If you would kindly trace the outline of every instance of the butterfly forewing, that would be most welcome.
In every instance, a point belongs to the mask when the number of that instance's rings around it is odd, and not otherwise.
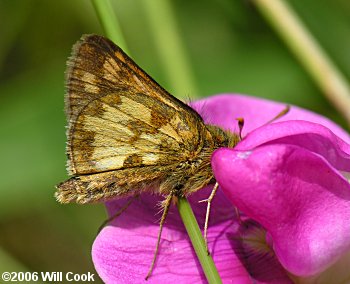
[[[66,109],[68,120],[68,141],[67,148],[69,173],[76,177],[58,186],[59,191],[74,189],[79,196],[77,189],[87,188],[91,195],[100,191],[108,190],[109,194],[124,196],[123,191],[127,191],[127,187],[123,182],[126,178],[132,186],[132,177],[136,175],[142,176],[143,184],[154,183],[163,176],[164,172],[155,169],[162,169],[167,171],[177,166],[181,162],[196,156],[203,146],[203,133],[205,126],[199,115],[185,104],[173,97],[162,88],[133,62],[122,50],[106,38],[95,35],[84,36],[73,48],[73,53],[68,62],[67,81]],[[105,172],[111,172],[105,175],[100,179],[99,175]],[[101,183],[93,182],[94,178],[105,182]],[[150,170],[154,173],[147,178],[147,174]],[[142,182],[138,181],[136,186]]]

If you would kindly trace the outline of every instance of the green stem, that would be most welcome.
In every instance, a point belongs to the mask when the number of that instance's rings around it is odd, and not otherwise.
[[[200,230],[197,222],[190,205],[186,198],[180,197],[178,200],[177,205],[179,212],[186,229],[201,265],[204,272],[209,283],[222,283],[219,275],[211,256],[207,254],[207,252],[204,239]]]
[[[198,93],[194,77],[183,42],[177,25],[175,16],[169,0],[145,0],[139,2],[143,4],[145,12],[153,34],[154,40],[159,57],[164,67],[173,95],[174,95],[180,98],[186,98],[189,96],[192,98],[198,96]]]
[[[310,33],[290,7],[282,0],[253,0],[262,13],[296,56],[304,67],[309,73],[324,94],[335,107],[343,116],[350,126],[350,87],[345,78]]]
[[[95,9],[100,22],[107,37],[108,37],[120,47],[122,48],[124,52],[129,53],[126,42],[121,29],[116,15],[114,12],[113,6],[109,0],[91,0],[93,5]]]

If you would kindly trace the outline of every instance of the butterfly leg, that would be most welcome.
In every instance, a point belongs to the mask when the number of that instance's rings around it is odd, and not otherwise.
[[[139,195],[134,196],[134,197],[129,199],[127,203],[114,214],[111,216],[106,220],[102,223],[98,230],[98,233],[109,223],[121,215],[129,206],[135,198],[139,196]]]
[[[159,230],[158,237],[153,259],[148,273],[145,279],[146,281],[151,276],[156,260],[159,248],[163,226],[165,222],[166,218],[168,214],[172,199],[174,195],[174,193],[170,193],[162,203],[163,210],[162,217],[161,217]]]
[[[240,212],[238,208],[235,206],[234,205],[235,214],[239,225],[242,225],[243,223],[243,222],[240,216]]]
[[[208,199],[202,200],[199,202],[207,202],[207,206],[205,222],[204,227],[204,236],[205,244],[208,255],[209,255],[209,251],[208,244],[207,236],[209,217],[210,213],[211,203],[216,193],[219,186],[220,185],[216,182]]]

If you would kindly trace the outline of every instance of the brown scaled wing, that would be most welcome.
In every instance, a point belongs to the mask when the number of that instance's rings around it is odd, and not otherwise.
[[[67,142],[68,171],[73,177],[57,186],[56,198],[63,203],[73,202],[82,203],[96,202],[118,197],[124,197],[149,188],[156,187],[180,162],[185,161],[200,151],[203,145],[203,134],[205,126],[200,116],[189,107],[169,94],[142,70],[116,45],[104,37],[95,35],[85,35],[73,48],[72,55],[68,62],[67,75],[66,114],[68,119]]]

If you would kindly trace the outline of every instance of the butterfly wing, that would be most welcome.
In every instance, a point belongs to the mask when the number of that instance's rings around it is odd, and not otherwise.
[[[167,169],[189,159],[197,154],[201,149],[204,142],[202,132],[205,131],[205,126],[200,116],[188,106],[172,96],[162,88],[133,62],[122,50],[109,40],[103,37],[95,35],[86,35],[73,48],[73,53],[68,62],[67,79],[66,111],[68,119],[68,128],[67,132],[68,140],[67,148],[69,173],[77,177],[69,182],[60,184],[57,189],[65,187],[66,190],[78,186],[77,181],[84,176],[112,172],[121,179],[121,173],[131,175],[137,170],[144,181],[147,181],[147,173],[153,170],[152,181],[163,175],[162,171],[154,171],[155,167]],[[81,188],[89,186],[93,195],[93,189],[97,187],[87,183],[85,185],[79,184]],[[102,175],[101,182],[109,180]],[[118,186],[115,190],[118,196]]]
[[[73,55],[68,64],[67,85],[68,92],[66,97],[67,115],[69,119],[68,140],[68,154],[70,159],[69,172],[74,175],[93,173],[119,169],[128,167],[169,164],[185,159],[189,155],[197,151],[201,143],[199,133],[204,125],[199,115],[186,105],[172,96],[163,89],[131,60],[120,48],[104,37],[94,35],[84,36],[75,46]]]

